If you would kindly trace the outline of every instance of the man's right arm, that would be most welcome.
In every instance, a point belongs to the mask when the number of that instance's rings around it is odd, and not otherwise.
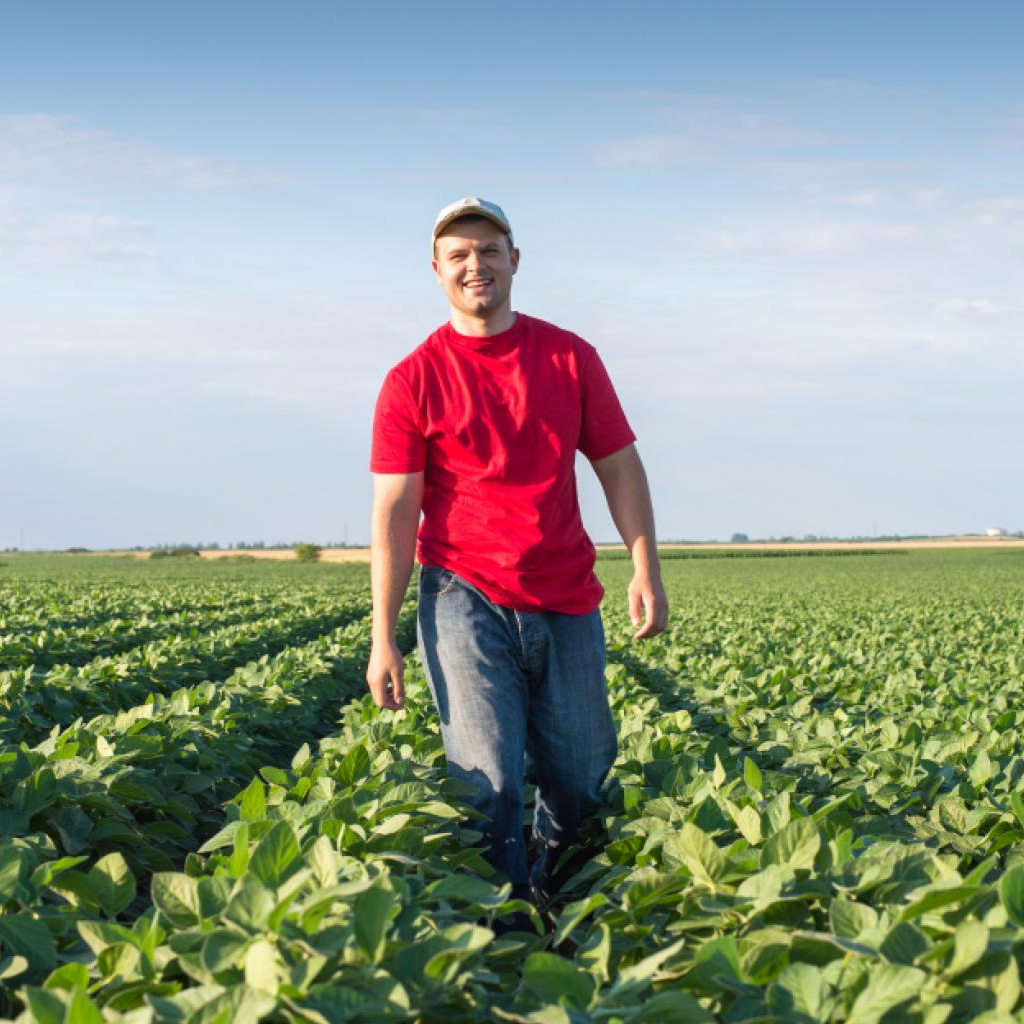
[[[371,528],[371,582],[373,605],[373,631],[372,648],[366,678],[375,702],[380,707],[398,710],[404,706],[404,661],[397,644],[396,634],[399,611],[407,589],[414,565],[416,537],[423,497],[424,472],[404,474],[373,474],[374,492]]]

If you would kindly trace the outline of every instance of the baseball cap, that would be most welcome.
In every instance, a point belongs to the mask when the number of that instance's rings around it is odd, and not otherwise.
[[[453,221],[464,216],[480,216],[489,220],[499,227],[508,237],[514,246],[513,233],[509,222],[504,212],[498,205],[478,197],[465,197],[446,206],[439,212],[433,228],[433,240],[435,241],[443,229]]]

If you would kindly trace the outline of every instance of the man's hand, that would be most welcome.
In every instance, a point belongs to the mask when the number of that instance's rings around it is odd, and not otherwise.
[[[422,503],[424,472],[405,474],[374,474],[374,500],[371,524],[371,587],[373,599],[372,647],[366,677],[373,699],[379,707],[398,710],[404,706],[404,660],[395,640],[400,608],[412,573],[417,529]]]
[[[638,572],[633,577],[628,588],[628,602],[630,618],[634,626],[640,627],[634,635],[634,639],[644,639],[658,635],[666,629],[668,617],[668,601],[660,577]]]
[[[603,487],[613,519],[631,556],[635,569],[628,591],[628,608],[633,625],[639,627],[633,639],[645,639],[662,633],[667,626],[668,606],[666,595],[661,581],[653,511],[646,475],[635,446],[631,444],[610,455],[591,463]]]
[[[395,643],[381,644],[375,643],[372,648],[367,671],[366,680],[374,700],[379,707],[399,711],[404,705],[404,658]]]

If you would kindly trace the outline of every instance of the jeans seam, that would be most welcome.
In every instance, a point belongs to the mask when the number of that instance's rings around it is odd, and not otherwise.
[[[516,610],[513,613],[515,619],[519,644],[520,660],[522,666],[526,677],[527,688],[529,689],[530,683],[530,661],[527,649],[526,639],[524,630],[522,613]]]

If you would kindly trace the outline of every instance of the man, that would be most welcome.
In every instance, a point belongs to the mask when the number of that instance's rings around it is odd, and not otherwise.
[[[540,898],[557,887],[557,860],[598,803],[598,790],[616,756],[616,739],[604,681],[604,638],[598,606],[604,592],[594,572],[595,551],[581,524],[573,465],[577,449],[590,459],[635,567],[627,598],[637,638],[655,636],[667,625],[667,604],[660,577],[650,494],[633,436],[596,350],[577,336],[512,310],[511,289],[520,258],[508,220],[499,206],[478,198],[464,198],[442,210],[435,223],[432,267],[450,304],[450,320],[389,372],[377,401],[371,461],[374,483],[372,534],[373,645],[366,678],[376,704],[398,710],[404,703],[403,658],[394,638],[398,613],[417,553],[421,564],[418,619],[419,652],[439,712],[449,774],[476,787],[471,803],[486,815],[486,856],[510,878],[517,896]],[[526,768],[538,784],[533,834],[544,846],[530,876],[523,835],[523,787]]]

